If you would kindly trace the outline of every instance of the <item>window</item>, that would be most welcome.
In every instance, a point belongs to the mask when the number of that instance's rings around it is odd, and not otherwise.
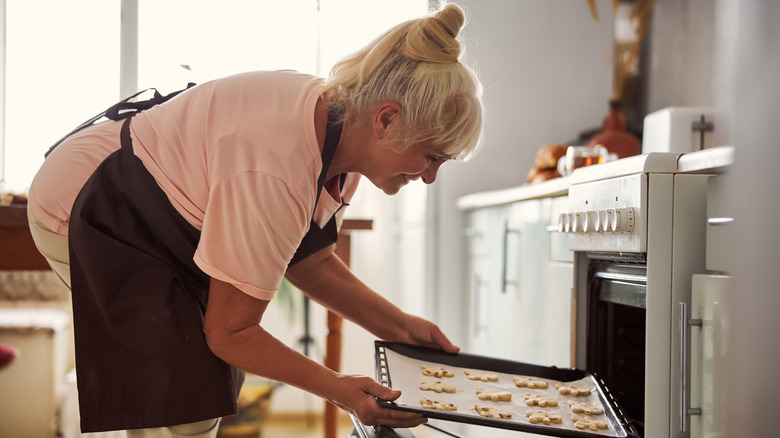
[[[25,189],[43,160],[43,155],[50,145],[83,121],[91,117],[118,100],[119,54],[119,35],[118,31],[119,2],[99,0],[72,0],[12,1],[5,2],[5,109],[4,114],[5,136],[0,151],[4,150],[4,166],[0,167],[0,180],[4,179],[17,189]]]
[[[249,70],[290,68],[308,73],[324,75],[338,58],[358,49],[387,28],[406,19],[426,14],[427,0],[396,0],[390,4],[379,0],[143,0],[138,2],[138,82],[136,90],[155,87],[164,93],[183,88],[187,82],[199,83],[222,76]],[[134,4],[136,0],[111,1],[99,0],[0,0],[0,26],[5,26],[4,62],[5,66],[5,95],[0,96],[5,105],[1,119],[5,121],[5,133],[0,132],[0,180],[22,189],[28,186],[39,166],[48,147],[76,126],[125,96],[120,96],[120,9],[123,2]]]

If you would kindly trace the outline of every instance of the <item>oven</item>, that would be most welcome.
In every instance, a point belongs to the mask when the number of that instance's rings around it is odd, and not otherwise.
[[[431,420],[427,423],[412,429],[408,428],[394,428],[382,426],[367,426],[361,423],[354,415],[349,415],[353,425],[349,438],[465,438],[448,430],[446,425],[441,425],[439,421]]]
[[[690,384],[691,378],[689,333],[692,275],[705,272],[706,207],[709,173],[678,173],[678,153],[652,153],[580,170],[568,191],[568,209],[558,217],[558,231],[568,234],[569,246],[575,255],[575,366],[599,375],[614,394],[641,435],[647,437],[690,437],[690,419],[695,410],[690,407]]]

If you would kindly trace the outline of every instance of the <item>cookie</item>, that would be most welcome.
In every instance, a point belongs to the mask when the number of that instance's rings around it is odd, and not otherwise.
[[[511,401],[512,393],[495,390],[485,390],[481,388],[477,388],[476,393],[478,398],[483,401],[487,400],[494,401]]]
[[[509,412],[497,409],[493,407],[483,407],[475,404],[475,409],[480,416],[488,418],[505,419],[511,419],[513,415]]]
[[[421,398],[420,403],[423,408],[427,409],[449,411],[456,411],[457,407],[452,403],[448,403],[438,400],[432,400],[425,398]]]
[[[540,394],[532,394],[526,393],[524,396],[526,401],[526,405],[530,406],[549,407],[558,407],[558,401],[554,398],[549,397],[545,397]]]
[[[576,387],[565,385],[558,382],[555,386],[560,394],[565,395],[578,396],[582,396],[589,395],[592,389],[585,387]]]
[[[498,381],[498,375],[485,371],[466,370],[464,371],[469,380],[479,380],[484,382],[491,381]]]
[[[550,413],[546,411],[527,411],[526,415],[532,424],[536,424],[541,423],[546,425],[555,424],[562,424],[562,418],[559,414]]]
[[[439,366],[425,366],[425,365],[421,367],[422,369],[422,374],[426,376],[443,377],[454,377],[454,373],[450,370],[444,369]]]
[[[530,389],[544,389],[548,388],[548,382],[539,380],[534,380],[529,377],[521,377],[517,376],[513,378],[514,382],[517,387],[526,387]]]
[[[607,429],[608,427],[607,423],[603,421],[595,420],[588,416],[580,416],[574,413],[571,417],[572,421],[578,429],[588,429],[594,431],[601,429]]]
[[[421,390],[428,390],[433,391],[439,393],[443,392],[450,393],[455,393],[456,391],[455,387],[451,385],[444,384],[440,381],[430,382],[432,381],[422,381],[420,387]]]
[[[587,415],[600,415],[604,413],[603,409],[600,407],[596,407],[590,406],[583,402],[576,402],[571,400],[567,402],[573,413],[581,413]]]

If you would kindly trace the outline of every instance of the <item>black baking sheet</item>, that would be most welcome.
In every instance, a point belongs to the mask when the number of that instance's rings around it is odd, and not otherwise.
[[[570,420],[571,411],[561,403],[558,408],[540,408],[536,406],[526,407],[524,402],[518,403],[515,396],[511,402],[476,401],[482,405],[500,408],[502,403],[512,403],[516,410],[540,410],[557,411],[564,419],[564,424],[543,425],[530,423],[525,416],[515,415],[510,420],[488,418],[477,415],[472,406],[459,406],[457,411],[442,411],[422,408],[419,403],[403,396],[397,402],[377,401],[383,407],[419,413],[431,418],[520,431],[550,436],[569,437],[621,437],[639,438],[637,431],[626,418],[621,408],[602,380],[594,374],[582,370],[550,367],[462,353],[452,354],[437,350],[391,342],[375,341],[375,355],[377,380],[388,386],[411,394],[419,391],[417,387],[412,388],[408,382],[420,380],[442,380],[449,379],[422,376],[417,361],[430,365],[487,371],[495,373],[530,377],[561,382],[586,381],[593,390],[591,397],[597,397],[605,414],[593,417],[607,422],[610,427],[606,430],[593,431],[574,428]],[[416,369],[415,377],[396,375],[397,380],[407,382],[407,387],[393,386],[394,360],[398,361],[395,369],[408,371],[409,366]],[[448,394],[425,391],[425,398],[446,400]],[[515,388],[514,383],[504,384],[507,390],[512,389],[515,394],[527,388]],[[480,383],[470,382],[470,386]]]

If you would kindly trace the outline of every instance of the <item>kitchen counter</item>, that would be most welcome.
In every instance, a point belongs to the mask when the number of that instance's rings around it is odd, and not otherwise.
[[[734,163],[734,148],[731,146],[722,146],[689,153],[681,155],[678,161],[678,172],[683,173],[719,173]]]
[[[518,187],[478,193],[463,196],[458,199],[457,203],[458,209],[467,210],[496,205],[508,204],[519,201],[542,198],[564,196],[568,193],[568,189],[572,182],[570,177],[562,177],[535,184],[526,184]]]
[[[0,206],[0,270],[49,270],[50,268],[44,257],[36,249],[28,226],[26,205]]]
[[[734,162],[734,148],[730,146],[721,146],[683,154],[655,152],[626,158],[612,162],[576,169],[571,176],[557,178],[536,184],[526,184],[512,188],[470,194],[459,198],[456,206],[463,211],[484,207],[500,205],[532,199],[566,196],[570,186],[587,182],[619,177],[639,173],[720,173]]]

